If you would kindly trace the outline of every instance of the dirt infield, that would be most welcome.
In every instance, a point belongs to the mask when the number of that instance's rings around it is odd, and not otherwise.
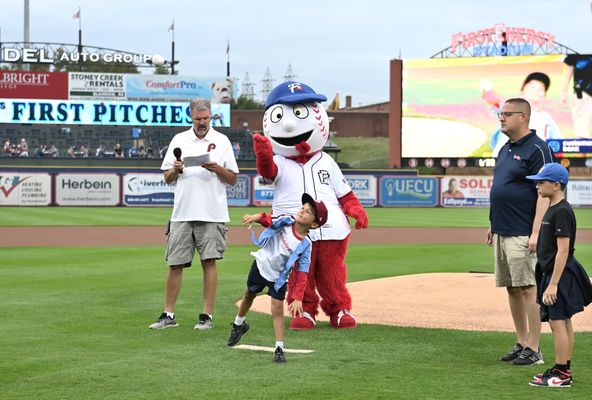
[[[371,280],[351,283],[347,285],[352,297],[353,306],[352,313],[360,323],[430,328],[437,328],[479,331],[514,331],[505,289],[496,288],[493,274],[471,273],[429,273]],[[592,312],[590,308],[572,317],[575,332],[592,332]],[[270,313],[270,302],[268,296],[258,296],[254,301],[252,309],[264,313]],[[328,321],[327,317],[321,312],[318,317],[318,321]],[[550,332],[548,324],[543,324],[543,332]]]
[[[354,307],[352,311],[360,323],[484,331],[513,331],[505,289],[496,289],[492,274],[437,273],[412,275],[350,283],[348,287],[352,296]],[[163,227],[128,227],[0,227],[0,247],[61,246],[145,246],[164,245],[165,239]],[[372,228],[353,232],[350,243],[359,244],[484,244],[485,229],[449,228]],[[229,227],[229,240],[230,244],[250,244],[250,233],[245,227]],[[592,311],[588,310],[574,317],[575,331],[592,331]],[[269,301],[267,296],[260,296],[254,301],[253,310],[269,313]],[[578,230],[578,243],[592,243],[592,230]],[[319,315],[319,321],[328,321],[324,315]]]
[[[98,227],[76,227],[0,227],[0,247],[37,246],[124,246],[165,245],[164,228],[152,226]],[[372,228],[364,230],[357,230],[352,233],[350,243],[356,244],[485,244],[485,229],[479,228]],[[229,244],[251,244],[250,231],[244,227],[229,227]],[[592,243],[592,230],[578,230],[577,243]]]

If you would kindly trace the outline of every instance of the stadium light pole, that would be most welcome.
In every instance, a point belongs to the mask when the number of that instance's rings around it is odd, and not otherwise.
[[[30,21],[29,14],[30,16],[29,11],[30,7],[29,0],[24,0],[24,36],[23,40],[24,44],[23,48],[27,48],[30,40],[30,27],[29,23]],[[23,70],[28,71],[30,70],[30,65],[29,63],[25,63],[24,65],[23,63]]]
[[[175,75],[175,63],[176,65],[175,56],[175,39],[174,35],[175,31],[175,27],[174,18],[169,29],[172,33],[171,52],[171,75]]]
[[[82,47],[82,40],[81,19],[81,11],[79,6],[78,17],[79,22],[78,39],[78,53],[79,57],[78,62],[78,67],[79,71],[82,71],[82,59],[81,55],[83,50]]]
[[[227,59],[227,78],[230,78],[230,62],[229,53],[230,49],[229,40],[227,40],[227,47],[226,51]]]

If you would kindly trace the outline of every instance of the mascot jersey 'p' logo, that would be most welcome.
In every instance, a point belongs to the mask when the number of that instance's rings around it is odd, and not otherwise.
[[[302,91],[302,87],[300,83],[295,82],[288,85],[288,88],[292,94],[293,93],[297,90],[300,91]]]
[[[208,145],[207,152],[211,152],[210,151],[216,148],[216,144],[214,143],[212,143]]]
[[[324,170],[319,170],[317,174],[318,174],[319,179],[320,183],[325,185],[329,185],[329,181],[330,175],[328,171]]]

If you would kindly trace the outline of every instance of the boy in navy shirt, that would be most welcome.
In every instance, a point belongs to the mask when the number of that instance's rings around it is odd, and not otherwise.
[[[574,343],[574,336],[571,317],[592,302],[592,285],[586,272],[574,256],[574,246],[576,235],[576,219],[572,208],[565,199],[564,190],[569,178],[568,171],[559,163],[548,163],[543,166],[537,175],[530,175],[525,178],[537,181],[536,187],[540,196],[550,199],[550,205],[542,220],[537,243],[537,254],[538,262],[536,266],[537,294],[537,303],[541,305],[541,322],[549,321],[554,339],[555,365],[541,374],[537,374],[529,385],[541,387],[570,387],[572,382],[571,360]]]

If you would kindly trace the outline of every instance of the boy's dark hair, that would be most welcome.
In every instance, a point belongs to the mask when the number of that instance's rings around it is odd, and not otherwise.
[[[565,191],[566,187],[566,184],[560,183],[561,190],[564,191]]]
[[[523,83],[521,90],[523,90],[526,84],[527,84],[531,81],[535,80],[541,82],[545,87],[545,92],[547,92],[550,86],[550,79],[548,75],[544,73],[540,72],[533,72],[526,77]]]

